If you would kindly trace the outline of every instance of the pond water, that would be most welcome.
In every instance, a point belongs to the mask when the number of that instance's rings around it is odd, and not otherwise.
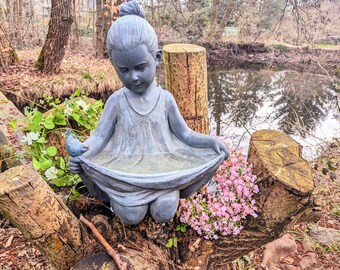
[[[326,146],[327,142],[331,141],[333,137],[340,137],[340,115],[337,98],[337,94],[332,87],[329,77],[286,70],[282,71],[260,70],[210,70],[208,75],[210,128],[214,134],[225,137],[232,146],[241,146],[247,152],[250,136],[254,131],[262,129],[272,129],[282,131],[290,135],[302,145],[304,158],[310,160],[320,155]]]

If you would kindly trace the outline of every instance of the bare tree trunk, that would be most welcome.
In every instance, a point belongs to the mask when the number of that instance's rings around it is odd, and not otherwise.
[[[112,0],[113,4],[112,9],[112,20],[113,22],[119,18],[119,13],[120,5],[125,2],[127,2],[127,0]]]
[[[103,44],[102,42],[103,50],[102,48],[103,54],[103,58],[108,58],[107,44],[106,39],[107,41],[107,35],[110,27],[112,23],[112,0],[105,0],[104,6],[103,9]]]
[[[51,17],[49,23],[49,28],[47,36],[43,47],[36,63],[36,67],[44,73],[47,74],[58,73],[64,56],[67,44],[70,34],[71,30],[71,26],[73,22],[74,18],[74,9],[73,0],[52,0]]]
[[[107,36],[108,31],[113,21],[119,18],[119,11],[120,5],[126,0],[96,0],[96,16],[97,14],[96,21],[96,58],[108,58],[107,46],[106,42]]]
[[[209,23],[207,32],[206,37],[208,39],[213,36],[214,33],[216,28],[217,22],[218,8],[219,10],[220,4],[220,0],[214,0],[212,6],[212,14]]]
[[[71,28],[70,43],[70,48],[73,50],[77,48],[80,42],[80,38],[78,24],[78,20],[77,13],[79,9],[79,1],[73,0],[75,12],[74,21]]]
[[[19,61],[19,59],[15,51],[11,45],[10,40],[9,40],[2,23],[0,20],[0,73],[8,71],[7,70],[8,66],[14,63],[15,62]]]
[[[99,58],[103,58],[104,53],[103,48],[104,39],[103,38],[103,1],[105,0],[96,0],[96,44],[96,57]]]

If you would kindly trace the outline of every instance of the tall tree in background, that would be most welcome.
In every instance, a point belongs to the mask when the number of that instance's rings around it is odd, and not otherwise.
[[[207,33],[205,38],[210,41],[220,41],[226,26],[227,26],[229,20],[233,20],[236,13],[241,10],[242,6],[246,1],[242,0],[231,0],[229,1],[213,0],[212,5],[212,10]]]
[[[51,16],[49,23],[49,28],[45,42],[40,54],[36,63],[36,67],[44,73],[47,74],[58,73],[60,70],[61,63],[64,56],[66,47],[70,34],[71,30],[71,26],[73,22],[74,18],[74,0],[52,0]]]
[[[119,8],[122,3],[127,1],[125,0],[96,0],[96,58],[107,58],[108,56],[106,41],[108,31],[111,25],[119,16]]]
[[[0,20],[0,73],[7,71],[8,66],[13,63],[18,61],[19,59],[15,51],[12,47],[4,28],[2,23]]]

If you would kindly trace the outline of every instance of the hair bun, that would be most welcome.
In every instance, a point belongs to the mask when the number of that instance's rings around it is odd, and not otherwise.
[[[140,17],[145,18],[145,14],[143,9],[140,6],[136,0],[132,0],[132,1],[122,3],[120,7],[120,9],[119,13],[120,17],[127,15],[135,15]]]

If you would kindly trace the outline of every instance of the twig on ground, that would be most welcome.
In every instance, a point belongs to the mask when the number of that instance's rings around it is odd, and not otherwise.
[[[121,260],[121,259],[117,251],[113,249],[110,245],[104,238],[92,223],[86,219],[81,215],[80,216],[79,220],[88,226],[91,230],[95,236],[104,247],[109,255],[111,256],[117,265],[119,269],[120,270],[127,270],[127,263]]]

